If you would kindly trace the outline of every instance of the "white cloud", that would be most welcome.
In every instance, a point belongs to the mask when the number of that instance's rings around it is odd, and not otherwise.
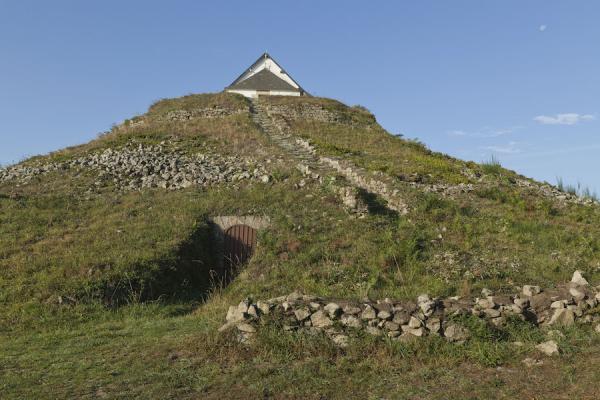
[[[587,114],[567,113],[562,114],[558,114],[554,116],[548,116],[544,115],[536,116],[533,120],[539,123],[549,125],[574,125],[580,122],[585,121],[589,121],[597,119],[594,115]]]
[[[506,154],[518,154],[522,152],[522,150],[516,146],[519,144],[517,142],[511,141],[505,146],[486,146],[481,148],[487,150],[494,152]]]
[[[543,25],[540,25],[538,29],[539,29],[540,32],[544,32],[547,28],[547,25],[541,24]]]
[[[570,154],[575,153],[595,151],[600,150],[600,143],[583,146],[568,147],[564,148],[547,150],[545,151],[531,152],[527,152],[527,157],[543,157],[559,155]]]
[[[449,131],[448,134],[454,136],[468,136],[468,133],[464,131],[460,130],[452,130],[454,131]]]
[[[474,132],[467,132],[463,130],[453,130],[448,132],[449,135],[454,136],[461,136],[477,138],[492,138],[501,136],[509,134],[521,128],[520,126],[513,127],[502,129],[493,129],[489,127],[485,127],[478,131]]]

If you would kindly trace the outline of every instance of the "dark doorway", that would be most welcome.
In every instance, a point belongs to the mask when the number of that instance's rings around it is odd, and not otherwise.
[[[224,236],[224,261],[225,273],[228,275],[236,270],[241,265],[245,263],[252,255],[256,246],[257,234],[256,230],[246,225],[240,225],[234,225],[226,230]]]

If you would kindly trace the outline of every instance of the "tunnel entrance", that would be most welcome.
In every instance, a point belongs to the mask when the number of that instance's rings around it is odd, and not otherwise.
[[[224,234],[224,258],[223,260],[226,271],[235,271],[238,267],[246,262],[252,255],[256,246],[257,236],[257,231],[248,225],[238,224],[227,229]]]
[[[270,225],[270,219],[266,216],[217,216],[210,219],[213,226],[215,249],[214,253],[218,261],[215,278],[226,284],[230,282],[240,270],[240,267],[246,263],[254,253],[257,246],[258,232],[266,228]]]

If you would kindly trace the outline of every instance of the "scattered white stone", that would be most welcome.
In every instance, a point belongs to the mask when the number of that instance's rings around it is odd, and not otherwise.
[[[392,319],[393,316],[391,312],[385,310],[381,310],[377,315],[377,318],[384,320],[388,320]]]
[[[361,315],[361,319],[365,320],[369,320],[374,319],[377,317],[377,313],[373,307],[369,305],[367,305],[363,311]]]
[[[559,309],[566,308],[567,304],[565,300],[559,300],[552,302],[550,306],[553,309]]]
[[[529,368],[534,367],[542,366],[544,361],[536,359],[528,357],[528,358],[523,359],[522,362],[524,364]]]
[[[554,356],[559,354],[559,350],[558,345],[555,340],[550,340],[545,342],[544,342],[536,346],[536,349],[541,352],[548,356]]]
[[[245,313],[243,306],[242,308],[234,306],[230,306],[227,313],[226,317],[226,321],[229,322],[234,322],[243,321],[246,317],[246,311]],[[247,312],[247,307],[245,309]]]
[[[425,331],[424,328],[420,327],[421,328],[411,328],[407,326],[403,326],[402,329],[404,333],[407,333],[414,336],[420,337],[425,335]]]
[[[409,320],[410,320],[410,316],[407,312],[403,311],[399,311],[395,313],[392,321],[397,324],[402,325],[408,324]]]
[[[381,330],[379,328],[371,326],[367,326],[365,330],[366,330],[366,332],[374,336],[381,336],[382,334]]]
[[[294,312],[294,314],[296,318],[299,322],[302,322],[306,320],[311,316],[311,312],[310,311],[307,307],[302,307],[304,308],[296,309]]]
[[[388,331],[399,331],[401,326],[391,321],[385,321],[384,326]]]
[[[439,334],[439,333],[441,329],[441,322],[439,318],[431,318],[427,320],[426,324],[426,328],[433,334]]]
[[[435,302],[430,300],[429,300],[419,303],[419,306],[421,310],[424,314],[428,316],[432,314],[435,310]]]
[[[227,331],[235,327],[238,322],[236,321],[228,321],[217,330],[221,333]]]
[[[416,329],[421,327],[422,325],[422,321],[419,319],[413,316],[412,315],[409,321],[408,326],[408,327],[412,329]]]
[[[26,166],[18,164],[6,169],[0,168],[0,182],[15,180],[20,184],[26,184],[34,178],[58,171],[72,171],[75,175],[88,170],[96,174],[97,178],[88,190],[96,190],[103,186],[112,186],[121,191],[129,191],[155,187],[171,190],[176,190],[190,187],[194,185],[205,186],[248,179],[259,180],[267,173],[264,167],[251,160],[235,156],[226,157],[213,152],[203,154],[189,155],[182,154],[177,148],[177,143],[168,141],[157,145],[145,145],[130,143],[122,147],[98,152],[92,152],[66,161]]]
[[[362,327],[362,323],[361,322],[356,316],[353,315],[343,314],[340,320],[343,325],[354,328],[358,328]]]
[[[348,346],[349,338],[347,335],[337,334],[339,335],[335,335],[332,337],[332,341],[337,345],[342,348],[344,348]]]
[[[248,308],[247,314],[251,317],[257,319],[259,315],[258,316],[258,311],[255,305],[250,305]]]
[[[396,339],[401,342],[406,343],[410,343],[415,341],[418,340],[418,337],[408,332],[405,332],[396,338]]]
[[[346,306],[343,308],[343,312],[346,314],[357,315],[361,313],[361,309],[360,307],[352,306]]]
[[[549,325],[567,326],[572,326],[575,322],[575,313],[571,310],[567,308],[560,308],[555,310],[550,320]]]
[[[336,318],[340,315],[342,311],[341,307],[337,304],[332,302],[333,303],[328,303],[324,308],[325,312],[327,312],[330,318]]]
[[[428,294],[422,294],[417,297],[417,303],[419,304],[430,301],[430,298]]]
[[[497,318],[501,316],[501,312],[499,310],[491,308],[489,308],[482,311],[490,318]]]
[[[286,296],[286,300],[289,302],[295,302],[301,300],[303,297],[304,296],[300,293],[296,291],[295,291]]]
[[[522,291],[522,293],[526,296],[531,297],[540,293],[541,292],[541,288],[538,286],[528,285],[524,285]]]
[[[511,304],[513,305],[506,306],[505,310],[511,312],[515,314],[522,314],[523,312],[523,308],[522,308],[516,304]]]
[[[578,271],[575,271],[572,277],[571,282],[582,286],[586,286],[589,285],[588,281],[584,278],[581,271],[577,270]]]
[[[576,288],[570,288],[569,290],[569,294],[572,296],[575,301],[580,301],[584,299],[585,299],[586,296],[584,292]]]
[[[318,311],[311,315],[310,319],[312,323],[312,327],[313,326],[317,328],[324,328],[332,326],[333,324],[332,320],[321,310]]]
[[[278,297],[272,298],[268,300],[267,301],[268,304],[272,305],[281,303],[285,301],[287,297],[288,296],[280,296]]]
[[[495,307],[496,306],[493,300],[494,299],[486,298],[481,298],[483,299],[478,299],[477,304],[477,305],[483,309],[491,309]]]
[[[240,323],[236,325],[236,326],[239,331],[246,333],[254,333],[256,332],[256,328],[250,324],[246,323]]]
[[[529,299],[523,298],[518,298],[518,297],[514,299],[514,304],[518,306],[522,309],[527,308],[529,305]]]
[[[470,338],[470,334],[468,330],[460,325],[451,323],[444,329],[444,336],[447,341],[460,343],[465,341]]]
[[[270,313],[271,307],[269,304],[261,301],[256,302],[256,306],[261,313],[265,315],[267,315]]]

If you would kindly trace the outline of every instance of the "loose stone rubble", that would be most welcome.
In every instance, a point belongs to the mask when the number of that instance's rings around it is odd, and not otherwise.
[[[223,156],[215,153],[187,155],[178,150],[168,141],[157,145],[130,144],[118,149],[108,149],[66,161],[34,165],[17,165],[0,170],[0,183],[14,181],[18,184],[25,184],[35,178],[53,172],[64,172],[71,171],[80,172],[91,171],[98,174],[93,186],[98,187],[112,185],[121,190],[138,190],[144,188],[161,188],[173,190],[196,186],[207,186],[227,182],[234,182],[242,180],[255,180],[265,183],[271,180],[265,167],[253,160],[235,156]]]
[[[537,345],[536,348],[538,350],[544,354],[548,356],[554,356],[559,354],[559,350],[557,342],[553,340],[549,340],[549,341],[544,342]]]
[[[518,179],[516,182],[517,186],[533,190],[537,192],[541,196],[559,201],[559,202],[576,204],[589,206],[592,205],[599,205],[598,201],[591,197],[579,196],[576,194],[565,192],[554,186],[548,184],[544,184],[524,179]]]
[[[295,292],[288,295],[254,303],[251,299],[244,299],[239,305],[230,307],[226,317],[226,324],[221,327],[220,331],[236,329],[242,342],[249,340],[255,333],[249,326],[255,327],[267,321],[266,316],[281,322],[283,331],[303,331],[309,333],[323,332],[343,348],[351,336],[361,331],[371,335],[403,341],[430,335],[440,336],[453,343],[463,343],[469,339],[472,333],[458,322],[460,315],[474,315],[497,327],[505,325],[509,317],[516,317],[539,327],[559,327],[582,323],[595,324],[595,331],[600,331],[600,286],[593,288],[583,277],[580,271],[576,271],[571,282],[543,291],[539,286],[525,285],[520,292],[512,295],[495,295],[485,288],[479,298],[433,298],[426,294],[420,295],[414,302],[389,300],[357,302],[327,299]],[[559,354],[558,346],[553,339],[538,346],[538,350],[547,355]],[[555,338],[561,334],[557,331],[550,336]]]

